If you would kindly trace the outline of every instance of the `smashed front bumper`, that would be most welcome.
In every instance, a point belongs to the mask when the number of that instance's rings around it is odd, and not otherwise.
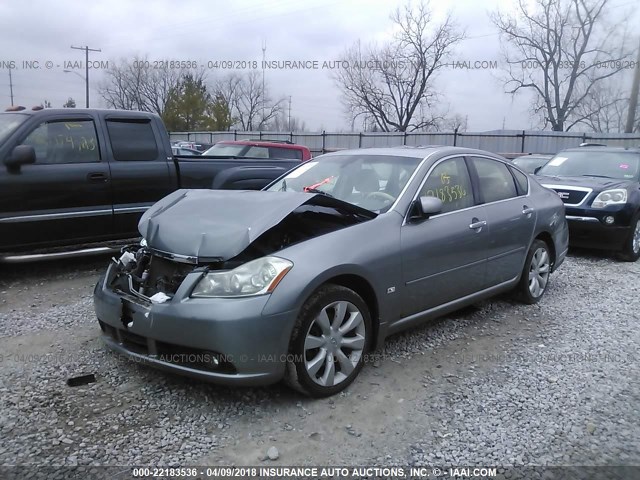
[[[190,293],[203,274],[201,270],[188,273],[170,299],[160,303],[151,302],[147,295],[121,288],[124,279],[131,286],[131,280],[115,260],[95,287],[94,294],[95,311],[107,346],[137,361],[180,374],[221,384],[258,385],[274,383],[280,380],[284,373],[289,340],[295,319],[294,311],[265,316],[262,312],[269,299],[268,295],[240,298],[191,298]]]

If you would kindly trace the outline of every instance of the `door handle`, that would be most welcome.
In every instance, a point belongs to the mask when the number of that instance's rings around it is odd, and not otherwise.
[[[532,214],[535,210],[534,208],[529,207],[525,205],[524,207],[523,205],[523,209],[522,211],[523,215],[528,215]]]
[[[108,181],[108,177],[107,174],[100,172],[92,172],[87,175],[87,180],[92,183],[103,183]]]
[[[478,220],[474,218],[469,226],[470,229],[474,230],[478,230],[478,231],[483,227],[487,225],[487,221],[478,221]]]

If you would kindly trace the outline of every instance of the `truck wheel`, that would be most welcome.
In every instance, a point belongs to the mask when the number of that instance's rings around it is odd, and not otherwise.
[[[528,252],[521,276],[520,282],[516,288],[515,293],[519,300],[526,304],[535,304],[541,299],[546,291],[550,277],[551,267],[551,258],[549,248],[546,242],[536,239],[532,244]]]
[[[368,308],[360,296],[348,288],[337,285],[325,285],[317,290],[305,303],[296,321],[290,342],[285,381],[289,386],[309,396],[318,398],[333,395],[343,390],[356,378],[364,363],[364,355],[371,343],[372,325]]]
[[[618,255],[619,258],[624,261],[633,262],[637,261],[640,256],[640,214],[636,214],[632,220],[629,234],[622,250]]]

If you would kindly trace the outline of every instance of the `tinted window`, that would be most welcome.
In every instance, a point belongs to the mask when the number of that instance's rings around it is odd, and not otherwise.
[[[256,146],[252,146],[241,156],[245,157],[260,158],[269,158],[269,152],[267,148],[263,147]]]
[[[472,158],[478,175],[480,184],[480,190],[485,203],[489,203],[518,196],[513,176],[511,175],[507,166],[501,162],[482,158]]]
[[[45,164],[84,163],[98,162],[100,158],[95,126],[92,120],[83,120],[81,121],[68,121],[46,122],[41,124],[29,134],[21,144],[33,146],[36,154],[36,163]]]
[[[155,137],[150,121],[146,120],[141,121],[131,120],[107,120],[107,126],[114,158],[119,161],[139,161],[156,160],[158,157],[158,149]]]
[[[516,180],[519,195],[526,195],[528,192],[528,179],[527,175],[513,168],[510,168],[511,171]]]
[[[469,174],[463,157],[459,157],[443,161],[434,168],[427,179],[420,192],[420,196],[431,196],[439,198],[444,203],[443,213],[470,207],[474,205],[474,201],[472,193],[472,187]]]
[[[283,159],[295,159],[302,160],[302,153],[300,150],[283,148],[273,147],[269,147],[270,158]]]

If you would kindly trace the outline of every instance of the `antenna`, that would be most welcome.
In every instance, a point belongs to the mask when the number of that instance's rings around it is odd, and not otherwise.
[[[259,129],[262,130],[262,128],[265,116],[265,73],[266,51],[266,40],[262,40],[262,45],[263,58],[262,67],[262,116]]]
[[[13,86],[12,79],[12,75],[11,68],[9,68],[9,80],[10,92],[11,102],[11,106],[14,106]]]

